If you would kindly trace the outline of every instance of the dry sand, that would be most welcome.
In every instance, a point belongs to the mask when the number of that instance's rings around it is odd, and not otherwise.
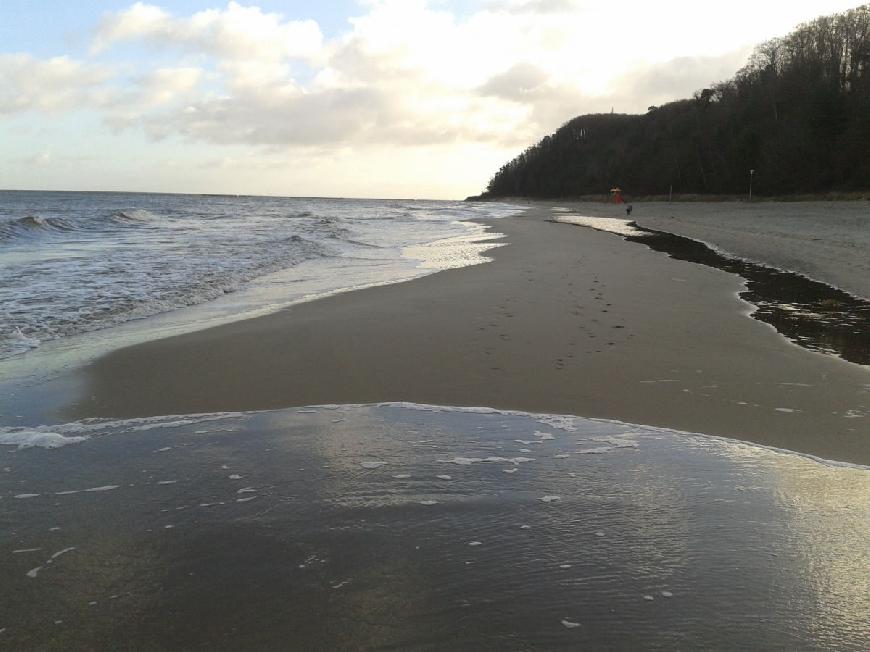
[[[404,283],[345,294],[293,307],[277,314],[122,349],[99,360],[84,370],[82,395],[65,409],[65,417],[126,416],[275,408],[316,404],[397,401],[507,408],[608,418],[737,438],[839,460],[870,464],[866,414],[870,412],[870,369],[796,347],[767,326],[746,316],[750,308],[736,296],[741,280],[723,272],[672,259],[611,234],[548,222],[550,210],[540,207],[494,224],[511,245],[492,251],[493,263],[445,272]]]

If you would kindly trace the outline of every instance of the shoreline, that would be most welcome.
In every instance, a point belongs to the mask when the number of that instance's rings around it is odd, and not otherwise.
[[[125,417],[394,401],[521,410],[609,419],[739,439],[834,460],[864,464],[870,463],[870,447],[859,426],[868,410],[868,369],[796,347],[767,326],[746,317],[751,307],[736,296],[743,284],[733,275],[674,260],[610,234],[548,222],[550,211],[538,206],[517,217],[493,221],[510,245],[486,252],[493,262],[302,304],[275,314],[121,349],[62,380],[80,388],[76,399],[62,410],[62,418]]]
[[[751,200],[744,194],[696,194],[692,193],[668,195],[668,194],[631,196],[627,203],[718,203],[722,202],[733,203],[792,203],[815,202],[843,202],[870,201],[870,190],[821,193],[812,193],[789,195],[775,195],[767,196],[754,194]],[[600,195],[586,195],[558,198],[554,197],[492,196],[479,195],[467,197],[464,201],[499,202],[512,203],[524,202],[543,203],[588,203],[592,202],[605,204],[609,203],[606,196]]]

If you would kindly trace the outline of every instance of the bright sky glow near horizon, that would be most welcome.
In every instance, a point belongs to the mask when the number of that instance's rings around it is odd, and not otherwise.
[[[43,0],[1,0],[0,15],[0,189],[104,190],[357,197],[460,198],[480,192],[498,167],[573,116],[596,112],[644,112],[647,106],[690,96],[695,90],[732,76],[746,61],[752,46],[820,15],[843,11],[861,3],[832,0],[733,0],[727,3],[554,0],[343,0],[322,3],[297,0],[154,0],[150,2]]]

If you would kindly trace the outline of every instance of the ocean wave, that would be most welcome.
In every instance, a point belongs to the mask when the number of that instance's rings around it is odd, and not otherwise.
[[[43,236],[74,234],[85,232],[99,233],[105,231],[107,227],[133,227],[154,222],[159,219],[159,216],[145,209],[126,209],[113,212],[107,215],[90,216],[86,219],[71,220],[64,217],[52,216],[46,217],[36,214],[31,214],[0,222],[0,241],[13,241],[17,239],[31,239]]]
[[[21,237],[31,237],[40,233],[62,233],[76,230],[75,226],[66,219],[55,217],[44,217],[37,215],[28,215],[0,223],[0,241],[9,240]]]
[[[207,266],[198,262],[199,257],[189,256],[174,260],[172,266],[144,267],[141,260],[135,281],[127,268],[135,264],[135,259],[122,264],[120,258],[101,272],[94,266],[87,270],[67,288],[67,299],[77,309],[59,312],[53,308],[50,296],[55,285],[50,279],[18,279],[17,288],[0,289],[0,298],[4,299],[6,330],[0,329],[0,359],[19,355],[39,346],[43,342],[94,331],[204,303],[234,292],[260,277],[321,257],[333,255],[323,244],[296,235],[278,238],[267,249],[256,243],[248,243],[246,256],[241,255],[242,244],[236,242],[236,258]],[[32,297],[46,296],[37,308],[31,304]],[[117,278],[118,273],[124,276],[123,281]]]
[[[112,222],[122,224],[137,224],[146,223],[158,219],[157,215],[145,209],[127,209],[114,212],[109,219]]]

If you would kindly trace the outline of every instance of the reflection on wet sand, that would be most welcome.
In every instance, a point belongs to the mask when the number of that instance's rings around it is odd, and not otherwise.
[[[866,469],[823,463],[801,456],[703,436],[581,418],[398,405],[334,406],[209,417],[81,424],[59,428],[56,436],[88,436],[57,449],[4,447],[0,491],[0,536],[8,554],[0,555],[0,635],[18,649],[77,649],[135,644],[143,648],[482,649],[608,647],[860,649],[870,631],[867,578],[870,475]]]

